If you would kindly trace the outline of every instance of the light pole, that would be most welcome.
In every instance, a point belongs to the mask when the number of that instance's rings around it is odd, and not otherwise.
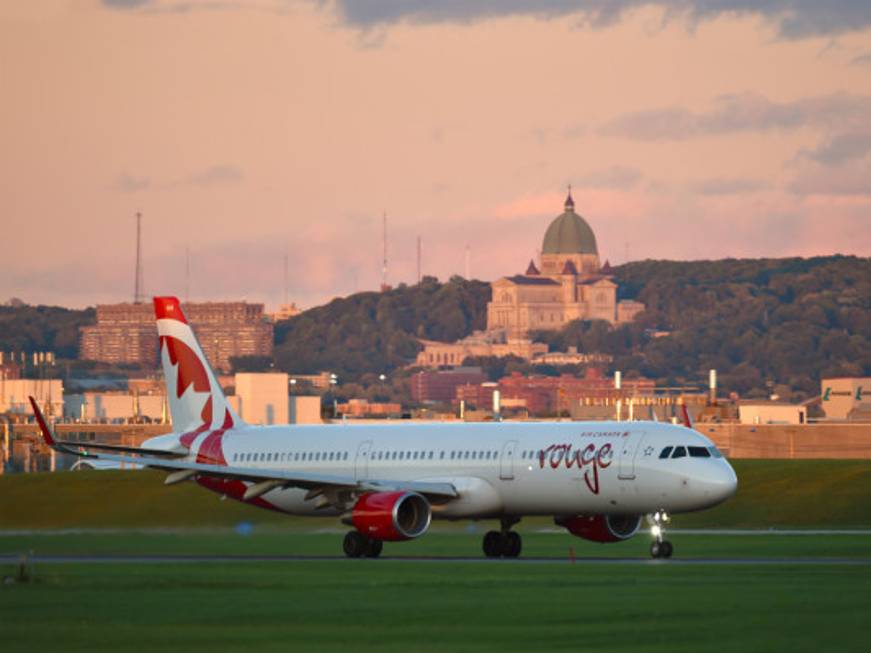
[[[338,383],[338,378],[335,373],[331,373],[329,382],[331,387],[331,393],[333,394],[333,398],[334,418],[338,418],[338,404],[337,399],[335,393],[335,389]]]

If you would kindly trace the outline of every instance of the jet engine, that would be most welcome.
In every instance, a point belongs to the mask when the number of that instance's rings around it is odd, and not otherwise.
[[[607,543],[625,540],[635,535],[641,526],[642,515],[600,515],[583,515],[564,517],[556,517],[554,521],[558,525],[565,527],[571,534],[594,542]]]
[[[431,522],[431,506],[424,497],[414,492],[397,491],[365,494],[358,499],[351,512],[351,523],[362,534],[372,539],[388,541],[401,541],[415,538],[426,532]]]

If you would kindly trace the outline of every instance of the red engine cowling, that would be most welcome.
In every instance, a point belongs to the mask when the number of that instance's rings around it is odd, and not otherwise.
[[[641,515],[600,515],[559,517],[554,520],[556,524],[564,527],[574,535],[594,542],[607,543],[625,540],[635,535],[640,527],[642,519]]]
[[[401,541],[415,538],[426,532],[431,522],[431,506],[424,497],[414,492],[398,491],[366,494],[360,497],[352,510],[351,522],[358,531],[370,538],[389,541]]]

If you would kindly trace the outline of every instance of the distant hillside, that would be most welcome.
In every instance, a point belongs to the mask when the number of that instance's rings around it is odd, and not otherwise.
[[[618,267],[614,270],[622,298],[636,298],[647,305],[637,324],[613,330],[596,324],[571,324],[558,334],[537,334],[554,349],[576,344],[583,350],[599,350],[616,356],[615,367],[672,383],[705,381],[708,368],[719,369],[722,389],[760,396],[776,391],[784,397],[798,399],[818,394],[821,375],[871,375],[871,258],[834,256],[809,258],[701,261],[692,262],[644,261]],[[647,328],[671,332],[667,337],[651,338]]]
[[[53,306],[24,306],[18,307],[0,306],[0,352],[17,352],[52,351],[60,358],[76,358],[78,353],[79,326],[95,324],[95,310],[91,308],[80,310],[69,309]]]
[[[355,379],[365,372],[383,373],[405,365],[416,356],[419,348],[415,336],[451,342],[486,326],[486,307],[490,294],[489,284],[455,277],[443,284],[433,277],[424,277],[420,285],[402,286],[384,293],[365,292],[334,300],[327,305],[311,309],[291,319],[277,323],[275,330],[276,344],[275,355],[277,367],[283,370],[303,373],[324,370],[334,370],[348,378]]]
[[[613,268],[621,298],[639,299],[648,307],[636,323],[614,329],[603,323],[577,322],[558,332],[542,332],[532,335],[558,350],[577,345],[581,351],[602,352],[615,356],[614,366],[629,374],[642,374],[665,384],[704,383],[711,367],[719,370],[721,389],[749,396],[766,396],[774,391],[786,399],[801,399],[817,395],[822,375],[871,375],[871,259],[840,256],[808,258],[700,261],[642,261]],[[485,326],[490,283],[453,278],[445,283],[426,276],[419,285],[401,286],[386,293],[366,292],[338,299],[276,325],[275,366],[290,372],[336,371],[344,382],[370,379],[409,364],[419,349],[416,336],[451,342]],[[53,307],[0,307],[0,351],[52,350],[62,357],[76,357],[79,326],[94,323],[94,309],[79,311]],[[530,372],[529,366],[513,360],[510,368]],[[260,368],[267,369],[270,361],[259,361]],[[556,368],[535,370],[555,374]]]

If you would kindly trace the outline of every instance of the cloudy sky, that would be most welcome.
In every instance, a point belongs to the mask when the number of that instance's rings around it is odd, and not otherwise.
[[[416,237],[422,237],[423,272],[441,277],[465,273],[467,245],[472,276],[487,280],[524,270],[572,183],[577,207],[596,231],[603,259],[760,257],[846,253],[871,256],[871,3],[863,0],[252,0],[44,0],[0,3],[0,213],[3,229],[0,298],[78,306],[129,299],[133,291],[135,212],[142,211],[146,291],[185,295],[185,251],[190,251],[190,299],[243,298],[273,306],[284,299],[283,260],[289,258],[289,298],[306,307],[355,290],[375,289],[381,280],[381,212],[389,220],[389,283],[416,280]]]

